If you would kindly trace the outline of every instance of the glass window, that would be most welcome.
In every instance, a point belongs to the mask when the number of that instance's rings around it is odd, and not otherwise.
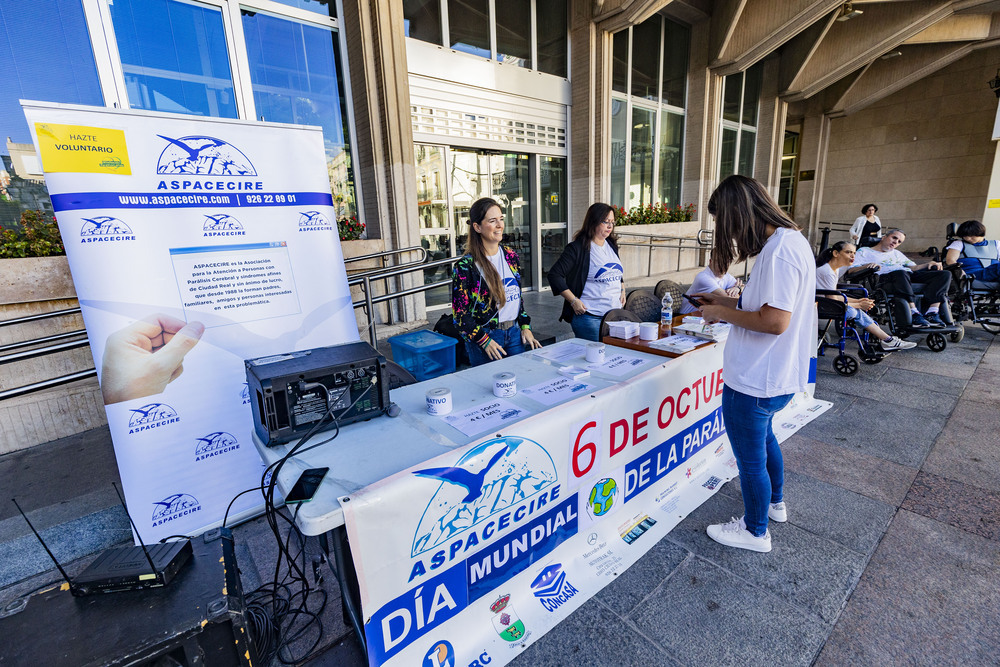
[[[567,179],[565,158],[541,156],[539,160],[540,166],[541,224],[562,223],[567,223],[566,192],[566,183]]]
[[[568,74],[567,65],[567,51],[568,9],[566,0],[536,0],[537,70],[565,78]],[[506,12],[506,4],[498,3],[498,12],[502,6]]]
[[[629,62],[629,30],[624,30],[613,35],[613,41],[612,89],[616,92],[627,93],[627,81]]]
[[[522,67],[531,67],[531,0],[502,0],[496,7],[496,25],[497,61]]]
[[[325,15],[331,17],[336,17],[336,5],[335,0],[272,0],[281,4]]]
[[[661,102],[678,107],[685,107],[686,82],[690,42],[690,30],[686,27],[669,20],[664,20],[663,66]]]
[[[0,167],[0,227],[13,227],[19,224],[22,210],[52,210],[25,116],[19,103],[21,99],[102,106],[104,102],[81,3],[65,0],[3,0],[0,4],[0,68],[4,82],[0,89],[0,153],[3,157]]]
[[[628,207],[644,206],[652,203],[653,181],[653,149],[655,112],[637,107],[633,107],[632,122],[631,151],[631,172]]]
[[[134,108],[217,117],[234,118],[238,115],[221,11],[217,8],[170,0],[133,0],[109,4],[122,65],[130,106]]]
[[[642,23],[632,28],[632,69],[631,94],[642,99],[656,100],[658,96],[660,43],[661,37],[661,19],[660,15],[655,15]]]
[[[737,173],[752,176],[754,172],[754,165],[755,143],[756,133],[749,130],[743,129],[740,133],[738,171]]]
[[[627,207],[628,203],[625,199],[626,151],[626,145],[628,126],[627,104],[624,100],[612,99],[612,117],[610,158],[611,166],[611,204],[616,206]]]
[[[338,217],[348,217],[356,213],[353,177],[342,78],[339,73],[339,52],[337,35],[329,29],[278,18],[261,13],[247,13],[242,17],[257,115],[267,121],[322,126],[331,185]]]
[[[404,30],[405,36],[440,45],[442,42],[440,0],[403,0]]]
[[[659,163],[659,186],[658,197],[659,201],[672,207],[680,204],[680,197],[682,182],[683,135],[684,117],[679,114],[661,111]]]
[[[448,14],[451,48],[467,53],[487,58],[491,57],[489,0],[448,0]]]
[[[723,128],[722,135],[720,165],[720,180],[735,173],[736,153],[736,146],[738,134],[736,130],[729,128]]]
[[[757,120],[759,101],[761,90],[762,67],[758,64],[746,71],[742,107],[742,124],[753,126],[757,126]]]
[[[743,79],[742,74],[725,76],[724,83],[722,114],[723,120],[730,121],[736,123],[740,122],[740,116],[741,96]]]

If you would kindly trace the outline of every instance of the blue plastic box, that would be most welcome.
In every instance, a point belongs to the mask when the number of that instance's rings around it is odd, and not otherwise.
[[[416,331],[391,337],[388,340],[392,349],[393,360],[407,370],[420,382],[456,371],[456,339],[433,331]]]

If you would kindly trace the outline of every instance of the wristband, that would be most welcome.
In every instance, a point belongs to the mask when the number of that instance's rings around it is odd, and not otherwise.
[[[530,331],[530,324],[524,324],[519,326],[522,331]]]

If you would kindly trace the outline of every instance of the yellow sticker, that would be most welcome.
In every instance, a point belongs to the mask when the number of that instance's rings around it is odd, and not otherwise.
[[[41,156],[43,171],[50,173],[63,172],[86,173],[101,173],[131,175],[124,131],[116,129],[46,123],[35,123]]]
[[[1000,208],[1000,199],[990,199],[988,202],[988,208]]]

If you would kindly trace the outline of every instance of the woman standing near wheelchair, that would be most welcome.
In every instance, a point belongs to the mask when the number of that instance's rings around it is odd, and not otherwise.
[[[559,319],[570,323],[575,337],[598,342],[601,318],[610,310],[624,306],[625,300],[623,267],[618,254],[617,238],[613,233],[615,222],[615,211],[609,204],[595,203],[589,207],[582,226],[549,271],[548,278],[553,295],[564,297],[565,302]]]
[[[772,543],[767,519],[783,522],[788,518],[783,496],[783,458],[772,428],[773,417],[807,386],[811,354],[815,346],[815,262],[811,248],[797,225],[781,210],[760,183],[746,176],[734,175],[725,179],[710,197],[707,210],[715,219],[714,245],[710,265],[718,276],[726,272],[733,263],[757,257],[740,299],[709,293],[695,295],[703,304],[701,311],[707,322],[727,321],[733,326],[724,349],[722,415],[738,466],[745,511],[744,517],[706,528],[710,538],[724,545],[761,552],[770,552]]]
[[[855,260],[856,246],[846,241],[840,241],[821,252],[816,261],[816,288],[824,290],[836,290],[841,270],[851,266]],[[915,348],[917,343],[904,341],[885,332],[865,312],[874,306],[874,300],[867,298],[856,299],[845,295],[847,306],[847,319],[855,322],[877,339],[884,352]]]
[[[851,228],[850,235],[855,244],[859,247],[865,247],[877,244],[880,240],[882,236],[882,228],[880,219],[876,214],[878,208],[874,203],[864,205],[861,211],[862,215],[857,218]]]

